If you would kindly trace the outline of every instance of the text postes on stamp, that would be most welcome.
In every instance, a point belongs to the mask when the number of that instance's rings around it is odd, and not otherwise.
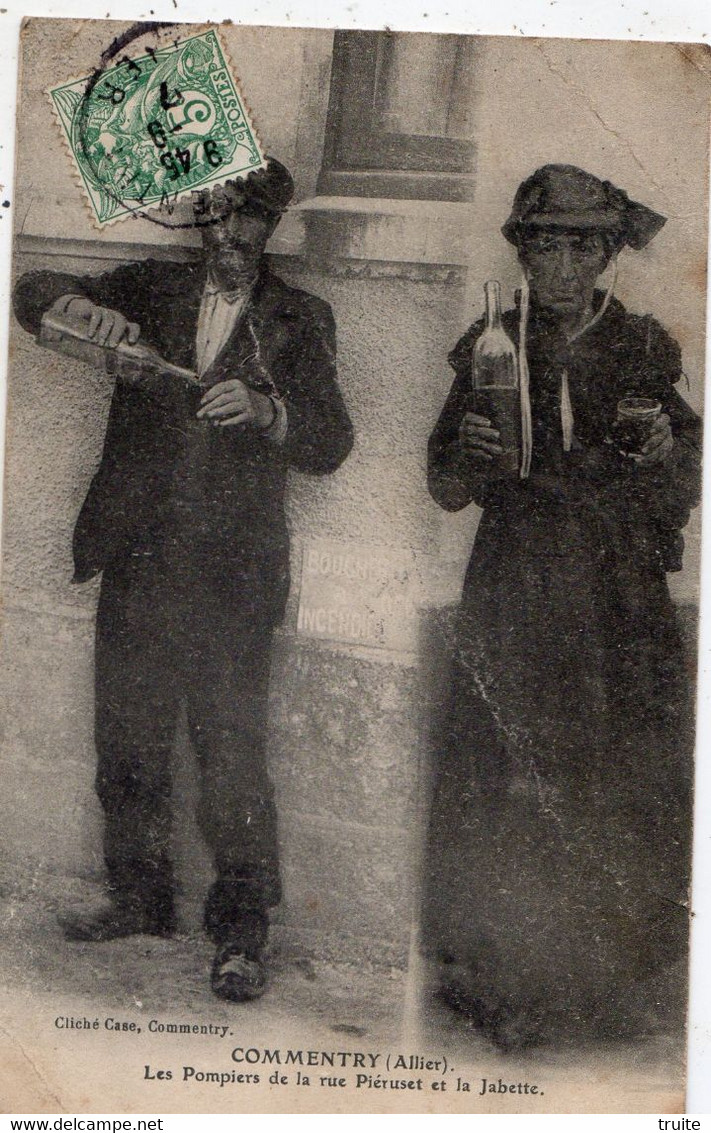
[[[186,39],[143,49],[144,53],[131,58],[125,55],[98,73],[51,88],[49,93],[86,192],[93,216],[100,227],[149,208],[170,205],[196,189],[232,178],[239,178],[264,165],[264,155],[216,30],[212,29]]]

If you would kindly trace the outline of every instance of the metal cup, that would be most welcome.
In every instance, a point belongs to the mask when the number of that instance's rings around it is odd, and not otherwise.
[[[660,417],[662,406],[660,401],[642,397],[626,397],[618,402],[616,419],[613,428],[613,435],[619,451],[623,456],[630,457],[640,455],[642,448],[650,436],[654,422]]]

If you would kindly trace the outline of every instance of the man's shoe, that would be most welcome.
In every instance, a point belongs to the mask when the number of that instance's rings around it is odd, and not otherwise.
[[[115,904],[96,913],[78,914],[69,914],[59,919],[67,941],[100,943],[134,935],[146,934],[167,937],[173,935],[175,928],[175,918],[173,914],[159,916],[147,910],[120,906]]]
[[[235,1003],[250,1001],[258,998],[263,994],[266,987],[266,972],[260,949],[246,949],[242,943],[228,942],[219,946],[215,955],[211,975],[211,988],[214,994],[220,998]]]

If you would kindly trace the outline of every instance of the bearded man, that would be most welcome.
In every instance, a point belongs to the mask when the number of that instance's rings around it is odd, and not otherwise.
[[[174,879],[170,853],[171,750],[178,717],[184,708],[199,767],[199,823],[214,860],[216,876],[206,899],[204,924],[217,948],[210,981],[215,994],[235,1002],[258,997],[265,988],[264,954],[270,908],[280,901],[276,811],[264,750],[272,634],[283,616],[289,585],[289,543],[284,506],[288,470],[316,474],[333,473],[350,452],[353,430],[336,381],[335,325],[327,303],[278,279],[266,264],[265,246],[293,195],[293,180],[284,166],[270,158],[265,168],[196,196],[195,221],[202,235],[203,257],[196,263],[142,261],[94,278],[39,271],[20,279],[14,308],[23,328],[37,335],[43,314],[52,307],[82,321],[90,340],[111,350],[123,343],[145,342],[172,364],[194,371],[200,383],[182,384],[167,375],[148,384],[118,379],[112,401],[102,458],[79,516],[74,535],[75,582],[83,583],[102,573],[96,625],[95,685],[96,787],[105,815],[104,850],[110,904],[97,914],[65,918],[65,933],[71,940],[104,941],[139,933],[170,935],[175,929]]]

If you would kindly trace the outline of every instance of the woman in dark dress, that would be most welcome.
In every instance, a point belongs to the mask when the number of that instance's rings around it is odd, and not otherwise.
[[[527,476],[504,476],[497,468],[498,434],[470,405],[472,351],[484,323],[471,327],[449,356],[456,378],[429,444],[429,491],[444,509],[456,511],[474,501],[483,511],[466,577],[458,620],[452,708],[435,787],[430,837],[426,940],[441,962],[442,990],[502,1047],[543,1040],[566,1029],[614,1035],[635,1026],[634,1004],[641,986],[686,952],[694,698],[665,572],[681,569],[682,530],[698,497],[701,422],[674,388],[682,374],[679,346],[652,317],[629,314],[616,299],[595,289],[597,279],[622,247],[642,248],[665,221],[606,182],[570,166],[545,166],[521,185],[503,235],[516,246],[525,277],[523,305],[504,315],[504,328],[517,346],[523,337],[529,377],[531,464]],[[618,401],[630,395],[658,399],[663,409],[640,456],[624,458],[610,439]]]

